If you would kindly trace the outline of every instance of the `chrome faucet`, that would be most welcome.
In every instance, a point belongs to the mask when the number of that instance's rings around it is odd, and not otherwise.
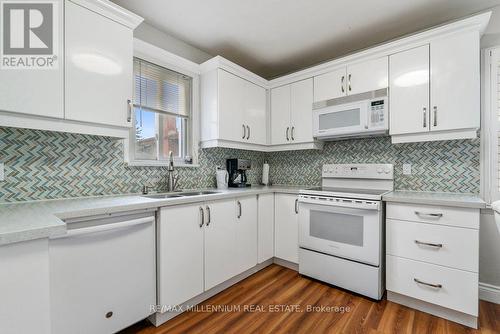
[[[176,190],[178,178],[180,177],[174,175],[174,164],[173,153],[171,150],[169,153],[169,157],[168,176],[168,181],[167,186],[168,192],[172,192]]]

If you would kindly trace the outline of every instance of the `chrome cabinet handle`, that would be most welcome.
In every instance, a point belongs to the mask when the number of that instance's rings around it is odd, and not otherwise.
[[[343,93],[345,92],[344,85],[345,77],[344,74],[341,78],[341,92]]]
[[[206,207],[208,218],[206,225],[208,227],[211,222],[211,214],[210,207],[207,205]]]
[[[426,128],[427,126],[427,111],[426,107],[423,107],[423,128]]]
[[[132,118],[132,110],[133,104],[131,99],[127,99],[127,122],[130,123]]]
[[[351,82],[351,74],[349,74],[348,77],[348,90],[351,91],[352,91]]]
[[[199,207],[199,209],[201,216],[201,221],[199,227],[202,228],[205,222],[204,219],[204,211],[202,207]]]
[[[441,243],[435,243],[423,242],[418,240],[414,240],[415,244],[420,245],[432,247],[438,248],[442,248],[443,246],[443,244]]]
[[[242,125],[243,130],[243,134],[242,139],[245,139],[246,137],[246,129],[245,125]]]
[[[433,107],[434,115],[434,119],[433,126],[436,127],[437,125],[437,106],[435,106]]]
[[[247,141],[250,137],[250,128],[247,124],[246,128],[247,127],[248,134],[247,135]]]
[[[293,126],[292,125],[291,132],[291,140],[295,140],[294,135],[294,131],[295,127]]]
[[[289,138],[289,127],[287,127],[286,130],[286,137],[287,141],[291,140]]]
[[[299,213],[298,210],[298,199],[295,199],[295,213],[298,214]]]
[[[420,284],[435,288],[439,289],[442,288],[442,284],[434,284],[425,282],[420,280],[416,278],[414,278],[414,282],[417,282],[415,283]]]
[[[237,217],[238,219],[241,218],[242,214],[242,209],[241,202],[239,201],[237,201],[238,209],[239,209]]]
[[[425,216],[433,218],[439,218],[443,217],[443,214],[441,213],[425,213],[417,211],[413,212],[418,216],[422,216],[425,217]]]

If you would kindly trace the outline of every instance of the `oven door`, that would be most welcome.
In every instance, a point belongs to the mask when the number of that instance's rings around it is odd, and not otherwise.
[[[360,102],[324,107],[324,108],[313,110],[313,137],[332,137],[360,133],[368,130],[368,120],[367,116],[368,112],[368,101],[360,101]]]
[[[373,208],[356,208],[354,200],[349,207],[331,204],[299,203],[299,246],[303,248],[376,266],[380,265],[382,223],[382,213],[378,204]]]

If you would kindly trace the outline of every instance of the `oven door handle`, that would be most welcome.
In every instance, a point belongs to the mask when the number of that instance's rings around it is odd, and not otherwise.
[[[303,197],[299,197],[298,201],[306,205],[336,208],[342,208],[354,210],[371,211],[380,211],[381,206],[379,201],[359,201],[347,199],[332,200],[326,199],[318,199],[318,197],[312,199]]]

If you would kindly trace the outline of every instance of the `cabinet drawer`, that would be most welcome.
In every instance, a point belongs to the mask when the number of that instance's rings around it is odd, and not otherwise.
[[[478,264],[479,234],[477,230],[413,222],[387,219],[386,227],[387,235],[386,247],[388,254],[432,263],[474,272],[478,272]]]
[[[405,295],[428,302],[475,316],[478,316],[478,274],[421,262],[408,259],[387,255],[387,261],[386,284],[387,290]],[[431,284],[440,285],[440,287],[433,287],[425,284]]]
[[[427,223],[434,224],[462,227],[468,228],[479,229],[479,210],[477,209],[439,206],[404,204],[399,204],[388,203],[386,209],[386,214],[387,218],[393,219]]]

